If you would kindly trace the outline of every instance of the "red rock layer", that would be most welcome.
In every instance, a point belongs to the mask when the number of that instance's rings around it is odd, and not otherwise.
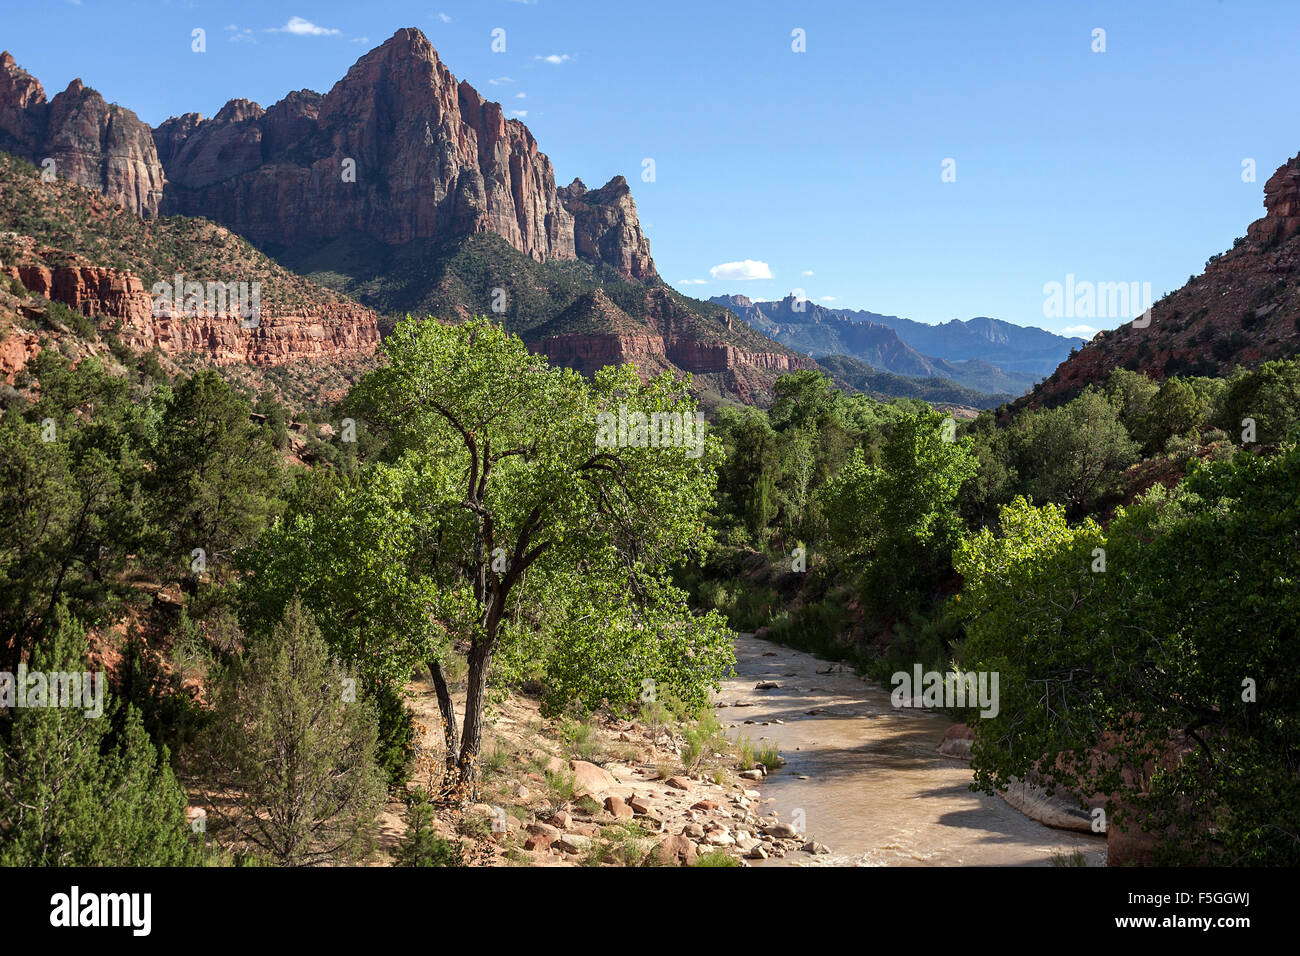
[[[199,353],[211,364],[221,366],[240,363],[258,366],[275,366],[302,360],[333,360],[347,356],[372,356],[380,338],[376,315],[368,310],[344,305],[319,308],[310,315],[287,314],[263,307],[257,327],[245,328],[238,315],[188,317],[153,314],[153,300],[137,275],[113,269],[93,267],[60,267],[0,265],[0,275],[18,279],[27,288],[96,320],[121,319],[120,339],[134,349],[147,351],[157,348],[171,357],[188,352]]]

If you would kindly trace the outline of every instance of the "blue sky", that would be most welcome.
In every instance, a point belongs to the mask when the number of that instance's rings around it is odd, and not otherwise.
[[[1291,103],[1300,27],[1300,4],[1283,0],[1143,0],[1139,2],[772,2],[537,0],[328,3],[47,0],[6,5],[0,43],[54,95],[76,76],[152,124],[190,110],[212,116],[229,98],[245,96],[267,106],[295,88],[328,89],[357,58],[405,25],[423,29],[453,73],[520,113],[554,163],[560,185],[578,176],[593,188],[618,173],[628,176],[661,275],[684,292],[703,297],[728,291],[775,299],[796,288],[814,301],[938,322],[982,314],[1046,328],[1113,327],[1128,318],[1046,318],[1044,284],[1055,281],[1149,282],[1156,297],[1179,286],[1262,214],[1263,181],[1300,148],[1300,122]],[[190,51],[194,28],[207,30],[207,52]],[[506,30],[506,52],[492,52],[492,29]],[[794,29],[805,31],[806,52],[792,51]],[[1255,160],[1256,182],[1243,182],[1242,163]],[[1105,30],[1105,52],[1093,52],[1095,29]],[[654,182],[641,180],[646,158],[654,159]],[[955,160],[955,182],[941,177],[947,159]]]

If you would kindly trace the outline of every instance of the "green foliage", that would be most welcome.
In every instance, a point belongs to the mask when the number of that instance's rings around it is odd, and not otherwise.
[[[1011,440],[1021,491],[1037,501],[1051,501],[1065,506],[1072,515],[1090,514],[1116,489],[1119,471],[1137,460],[1138,447],[1119,420],[1115,409],[1104,393],[1095,388],[1088,388],[1071,402],[1056,408],[1039,410],[1023,414],[1014,422]]]
[[[56,327],[63,327],[85,339],[94,339],[96,335],[96,329],[94,323],[87,317],[56,300],[50,300],[46,307],[48,321]]]
[[[0,754],[0,866],[179,866],[195,862],[195,851],[189,841],[185,794],[171,773],[166,748],[155,750],[135,708],[124,707],[117,734],[111,731],[117,705],[106,693],[103,716],[86,716],[84,708],[50,706],[17,708]],[[30,672],[83,672],[87,642],[81,625],[60,608],[49,634],[32,649]]]
[[[688,772],[694,772],[704,759],[717,749],[723,746],[724,728],[712,711],[706,711],[695,724],[683,729],[685,741],[681,754],[683,765]]]
[[[667,376],[642,384],[630,367],[605,369],[590,383],[571,370],[554,368],[491,322],[475,320],[456,327],[411,321],[399,324],[384,344],[390,363],[365,376],[348,403],[385,438],[386,467],[407,477],[410,494],[402,502],[420,521],[428,545],[417,571],[437,586],[433,617],[447,633],[469,644],[468,696],[460,765],[467,773],[480,744],[482,708],[490,664],[503,647],[534,640],[540,607],[553,616],[544,648],[548,706],[629,706],[638,700],[646,680],[700,704],[731,666],[728,632],[719,616],[692,617],[668,570],[709,541],[702,514],[711,502],[719,448],[710,438],[697,451],[666,444],[628,447],[598,443],[602,412],[616,416],[621,406],[640,412],[694,415],[695,407],[680,385]]]
[[[739,862],[722,850],[711,850],[697,856],[694,867],[739,867]]]
[[[1256,430],[1255,440],[1264,444],[1281,441],[1300,419],[1300,361],[1271,361],[1264,364],[1256,371],[1235,379],[1228,388],[1220,421],[1221,427],[1239,441],[1244,427],[1243,419],[1254,418]]]
[[[868,465],[859,452],[825,488],[825,511],[828,516],[830,545],[842,555],[845,567],[859,575],[863,600],[877,616],[898,615],[916,601],[923,599],[951,572],[950,553],[964,529],[954,507],[961,486],[974,474],[976,464],[970,452],[970,439],[945,440],[944,416],[932,411],[920,411],[904,416],[889,427],[878,465]]]
[[[1300,498],[1300,450],[1288,445],[1272,459],[1243,453],[1230,460],[1198,466],[1173,494],[1156,485],[1133,509],[1120,509],[1105,534],[1091,519],[1071,527],[1058,506],[1032,507],[1020,499],[1003,511],[1001,532],[982,531],[959,548],[955,563],[967,581],[960,603],[969,635],[963,649],[966,667],[1001,673],[1001,704],[998,716],[977,721],[973,753],[977,784],[991,789],[1036,767],[1049,768],[1059,784],[1077,793],[1116,793],[1110,825],[1139,825],[1159,838],[1160,861],[1295,865],[1300,849],[1293,835],[1300,827],[1300,679],[1296,621],[1300,619]],[[1092,747],[1109,756],[1097,770],[1087,755]],[[1094,571],[1096,547],[1105,547],[1105,572]]]
[[[204,736],[205,781],[230,800],[214,800],[215,814],[280,865],[293,866],[345,861],[369,855],[370,828],[385,794],[383,776],[374,762],[378,733],[373,709],[345,671],[330,659],[328,649],[308,610],[296,599],[288,604],[282,621],[212,682],[213,723]]]
[[[784,764],[785,760],[780,756],[779,749],[775,742],[764,738],[761,742],[761,746],[757,756],[757,761],[769,772],[774,771]]]
[[[434,805],[427,791],[418,787],[406,796],[407,818],[407,829],[395,853],[397,865],[407,867],[459,867],[465,865],[461,842],[441,837],[433,826],[436,814]]]
[[[175,565],[190,568],[192,550],[203,548],[209,571],[228,561],[236,550],[252,543],[279,505],[279,460],[266,431],[249,420],[250,408],[214,370],[203,370],[180,385],[166,409],[159,427],[154,466],[149,483],[152,517],[161,534],[157,549]]]
[[[41,385],[39,399],[29,406],[10,405],[0,417],[0,570],[0,663],[12,670],[23,651],[60,603],[66,602],[73,616],[94,624],[108,617],[121,593],[114,578],[125,565],[126,555],[143,543],[147,530],[140,485],[147,470],[146,455],[156,433],[157,409],[151,400],[138,401],[126,379],[108,374],[96,357],[87,357],[74,368],[56,352],[45,349],[34,362]]]

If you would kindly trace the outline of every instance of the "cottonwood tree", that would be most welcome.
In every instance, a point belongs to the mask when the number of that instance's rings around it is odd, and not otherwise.
[[[729,633],[718,615],[691,616],[682,593],[667,581],[668,569],[710,542],[704,516],[711,503],[720,448],[711,435],[696,444],[637,444],[645,432],[601,433],[599,413],[644,412],[693,417],[696,407],[679,383],[666,376],[642,384],[630,366],[603,369],[591,383],[572,370],[552,367],[517,339],[482,318],[451,327],[407,319],[384,342],[387,364],[365,376],[348,401],[387,440],[387,461],[421,476],[412,509],[422,515],[431,544],[429,571],[441,590],[440,623],[466,652],[468,664],[466,704],[456,764],[461,792],[474,791],[491,664],[503,645],[536,631],[538,609],[558,610],[547,674],[553,693],[592,707],[603,701],[630,705],[646,687],[667,689],[700,706],[735,661]],[[445,721],[454,729],[456,717],[440,684],[439,699]],[[442,680],[437,660],[430,662],[436,684]]]
[[[364,690],[376,701],[380,728],[380,761],[394,786],[404,781],[409,761],[411,723],[402,699],[403,687],[420,661],[438,661],[447,648],[446,633],[437,623],[446,613],[442,606],[444,596],[429,572],[433,539],[413,486],[428,479],[411,468],[371,464],[356,478],[327,473],[300,487],[284,515],[276,519],[252,547],[239,553],[241,621],[248,632],[268,632],[296,596],[310,609],[334,656],[356,670]],[[454,760],[455,739],[449,741]],[[439,693],[448,693],[443,680]]]
[[[1293,865],[1300,861],[1300,649],[1300,499],[1300,449],[1287,444],[1272,458],[1241,452],[1230,461],[1194,465],[1186,480],[1171,492],[1156,484],[1133,506],[1119,509],[1104,532],[1092,519],[1070,526],[1060,506],[1033,507],[1021,497],[1002,510],[1000,529],[984,529],[959,547],[954,562],[966,581],[959,606],[966,621],[964,667],[1001,674],[1001,706],[996,718],[976,720],[972,763],[977,786],[992,791],[1037,769],[1074,794],[1109,793],[1114,799],[1108,815],[1123,828],[1135,823],[1157,837],[1156,862]],[[1105,571],[1096,562],[1098,547],[1104,548]]]
[[[913,601],[924,597],[951,571],[950,552],[959,539],[964,526],[955,506],[962,486],[976,470],[969,437],[946,441],[943,415],[924,407],[908,413],[889,425],[878,465],[869,465],[860,450],[856,451],[839,474],[823,488],[822,498],[829,528],[829,543],[842,555],[846,567],[860,575],[862,595],[878,615],[902,614]]]

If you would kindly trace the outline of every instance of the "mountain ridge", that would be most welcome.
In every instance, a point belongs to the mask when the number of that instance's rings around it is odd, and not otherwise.
[[[852,317],[843,310],[833,310],[791,295],[774,302],[757,302],[741,295],[719,295],[708,300],[730,310],[752,327],[791,348],[817,358],[834,355],[845,355],[861,360],[876,369],[913,379],[944,379],[987,396],[1022,394],[1038,379],[1030,372],[1005,369],[983,358],[969,357],[955,361],[924,353],[906,340],[903,333],[884,323]],[[910,325],[922,325],[909,320],[899,320]],[[875,313],[852,313],[857,316]]]
[[[1170,375],[1225,375],[1238,365],[1251,369],[1270,359],[1291,357],[1300,352],[1300,153],[1279,167],[1264,184],[1265,215],[1251,223],[1230,250],[1210,257],[1201,273],[1153,305],[1145,318],[1099,333],[1019,402],[1033,407],[1065,401],[1120,366],[1160,381]]]
[[[421,31],[406,27],[361,57],[325,94],[298,89],[267,108],[244,98],[230,99],[211,120],[193,112],[170,118],[151,131],[128,111],[90,99],[98,111],[129,118],[133,137],[110,158],[115,167],[142,168],[162,183],[159,199],[149,202],[88,172],[75,178],[141,217],[203,216],[243,237],[283,265],[380,313],[381,328],[408,312],[454,321],[476,314],[491,316],[557,361],[590,370],[593,362],[633,360],[648,374],[670,368],[693,374],[710,401],[765,401],[777,374],[815,363],[730,318],[730,312],[669,290],[656,270],[628,183],[622,175],[590,191],[580,179],[557,188],[553,168],[527,127],[451,73]],[[25,157],[39,162],[50,127],[41,86],[6,54],[0,65],[0,133]],[[598,287],[640,328],[636,342],[581,327],[539,338],[529,332],[567,313],[566,323],[591,312],[591,292]]]

